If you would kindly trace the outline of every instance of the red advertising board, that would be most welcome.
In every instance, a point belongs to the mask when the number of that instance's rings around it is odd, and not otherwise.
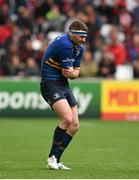
[[[115,81],[108,80],[102,82],[101,97],[101,115],[102,119],[107,120],[139,120],[139,81]]]

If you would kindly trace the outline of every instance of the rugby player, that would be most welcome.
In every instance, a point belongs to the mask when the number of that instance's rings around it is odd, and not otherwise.
[[[71,169],[60,162],[61,157],[64,151],[68,146],[79,127],[79,122],[77,108],[77,103],[75,98],[70,88],[69,84],[68,79],[75,79],[79,76],[80,70],[80,65],[82,58],[84,50],[84,45],[86,41],[87,33],[88,29],[85,23],[79,20],[76,20],[70,25],[67,33],[58,37],[51,42],[47,48],[42,59],[41,68],[41,81],[40,85],[41,93],[45,101],[49,104],[53,111],[55,111],[59,116],[59,122],[56,127],[54,132],[52,144],[47,162],[48,169],[64,169],[68,170]]]

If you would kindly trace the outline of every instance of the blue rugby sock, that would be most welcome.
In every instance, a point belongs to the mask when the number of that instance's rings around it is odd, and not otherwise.
[[[63,138],[62,142],[59,146],[59,148],[57,154],[57,161],[59,164],[60,160],[60,159],[64,151],[67,147],[72,139],[72,138],[73,137],[68,134],[66,132]]]
[[[55,156],[57,159],[57,155],[59,147],[59,146],[62,142],[64,136],[66,132],[66,130],[62,129],[58,126],[57,126],[54,132],[53,141],[52,145],[49,155],[50,158],[52,155],[56,155]]]

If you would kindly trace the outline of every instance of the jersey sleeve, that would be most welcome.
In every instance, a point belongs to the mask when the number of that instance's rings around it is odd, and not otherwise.
[[[61,48],[60,47],[59,52],[60,66],[61,64],[62,68],[66,68],[74,66],[73,65],[72,58],[73,54],[72,53],[72,49],[67,47],[63,47],[65,48]]]
[[[76,58],[76,59],[73,64],[73,67],[80,67],[81,62],[83,55],[84,49],[82,47],[79,54]]]

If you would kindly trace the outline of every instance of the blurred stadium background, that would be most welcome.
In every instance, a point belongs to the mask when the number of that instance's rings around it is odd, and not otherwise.
[[[0,133],[1,143],[0,156],[1,160],[0,169],[0,178],[59,178],[57,177],[70,178],[139,178],[139,160],[137,156],[139,144],[137,140],[138,138],[139,104],[139,0],[38,0],[0,0]],[[81,120],[81,130],[77,136],[77,142],[73,142],[73,148],[78,156],[74,156],[71,148],[65,158],[69,163],[73,162],[72,166],[80,172],[76,173],[75,169],[72,173],[62,174],[48,172],[44,171],[42,163],[49,147],[52,134],[47,129],[55,127],[57,119],[56,115],[50,110],[49,106],[45,103],[40,94],[39,86],[40,78],[40,65],[42,56],[49,42],[57,36],[67,32],[69,24],[77,18],[82,20],[88,25],[89,29],[86,47],[81,68],[80,79],[71,81],[71,85],[78,102],[79,115]],[[85,153],[86,167],[83,166],[84,162],[81,155]],[[79,166],[75,163],[77,159],[82,159]],[[77,144],[80,138],[80,147],[77,152]],[[86,142],[83,134],[84,132],[89,140]],[[37,169],[41,170],[38,175],[36,173]],[[87,156],[91,157],[90,161]],[[84,150],[84,146],[88,147]],[[84,175],[80,173],[84,171]]]

